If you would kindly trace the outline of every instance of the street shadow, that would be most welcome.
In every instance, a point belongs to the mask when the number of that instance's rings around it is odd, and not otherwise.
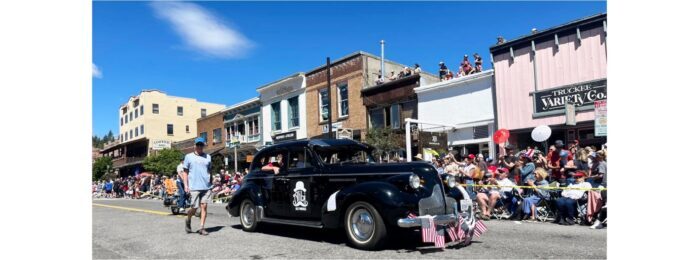
[[[285,225],[269,223],[260,223],[256,231],[254,232],[270,235],[281,236],[291,238],[300,239],[318,242],[323,242],[337,244],[342,244],[345,242],[343,234],[337,230],[329,229],[319,229]],[[242,224],[231,225],[232,228],[242,230]]]
[[[212,233],[220,231],[224,226],[214,226],[216,227],[211,227],[205,228],[206,231],[210,233]]]
[[[255,232],[264,234],[311,241],[328,243],[349,246],[346,235],[343,229],[319,229],[268,223],[261,223]],[[445,250],[462,248],[469,246],[464,244],[448,245],[446,249],[436,248],[430,243],[423,243],[421,234],[419,229],[413,230],[397,229],[393,229],[388,231],[390,235],[387,242],[382,250],[391,250],[400,253],[409,253],[418,251],[422,254],[438,253]],[[241,224],[230,225],[231,228],[242,230]],[[482,243],[477,241],[472,241],[472,243]]]

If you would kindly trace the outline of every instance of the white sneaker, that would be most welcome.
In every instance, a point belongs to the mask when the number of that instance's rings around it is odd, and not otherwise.
[[[590,229],[599,229],[603,228],[602,223],[598,220],[597,219],[591,227],[590,225]]]
[[[179,213],[184,213],[185,211],[185,209],[183,208],[179,208]]]

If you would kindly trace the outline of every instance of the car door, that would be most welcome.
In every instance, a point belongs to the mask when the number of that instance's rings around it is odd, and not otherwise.
[[[275,175],[273,171],[269,171],[270,176],[272,176],[271,181],[271,185],[267,185],[268,193],[269,194],[267,204],[268,206],[265,211],[265,216],[276,217],[287,217],[289,213],[288,202],[289,193],[288,188],[289,182],[287,168],[287,163],[288,153],[286,149],[280,149],[278,150],[272,151],[267,155],[269,156],[268,160],[269,164],[279,167],[279,173]],[[281,161],[277,160],[280,154],[282,158]]]
[[[319,219],[321,217],[314,214],[318,208],[322,207],[322,202],[318,191],[318,187],[314,181],[314,176],[317,170],[317,165],[311,156],[310,152],[304,147],[297,147],[289,150],[289,159],[288,176],[289,182],[287,187],[290,196],[289,207],[290,217],[298,219],[311,220]]]

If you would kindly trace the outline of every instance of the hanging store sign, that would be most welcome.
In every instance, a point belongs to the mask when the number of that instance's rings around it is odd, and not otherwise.
[[[274,143],[278,143],[280,142],[292,140],[296,140],[296,131],[290,131],[292,132],[287,132],[274,135],[273,138]]]
[[[581,110],[593,109],[594,102],[598,100],[603,100],[607,98],[606,79],[592,81],[550,89],[547,89],[532,93],[534,104],[534,114],[548,114],[551,112],[557,112],[552,114],[564,113],[566,103],[573,103],[578,111]]]
[[[170,149],[171,147],[171,142],[168,140],[156,140],[151,143],[151,149],[155,150]]]
[[[594,136],[607,136],[607,104],[606,100],[600,100],[594,102],[595,116],[595,125]]]
[[[440,132],[428,132],[419,132],[419,144],[424,148],[429,148],[437,150],[447,148],[447,134]]]

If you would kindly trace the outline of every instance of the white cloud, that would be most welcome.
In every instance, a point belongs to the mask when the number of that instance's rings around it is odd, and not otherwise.
[[[158,17],[167,21],[188,46],[205,54],[220,58],[235,58],[243,56],[253,47],[253,43],[242,34],[233,29],[226,26],[223,20],[198,5],[192,3],[174,2],[153,2],[151,5],[155,11]]]
[[[92,76],[96,78],[102,78],[102,73],[100,69],[93,63],[92,64]]]

